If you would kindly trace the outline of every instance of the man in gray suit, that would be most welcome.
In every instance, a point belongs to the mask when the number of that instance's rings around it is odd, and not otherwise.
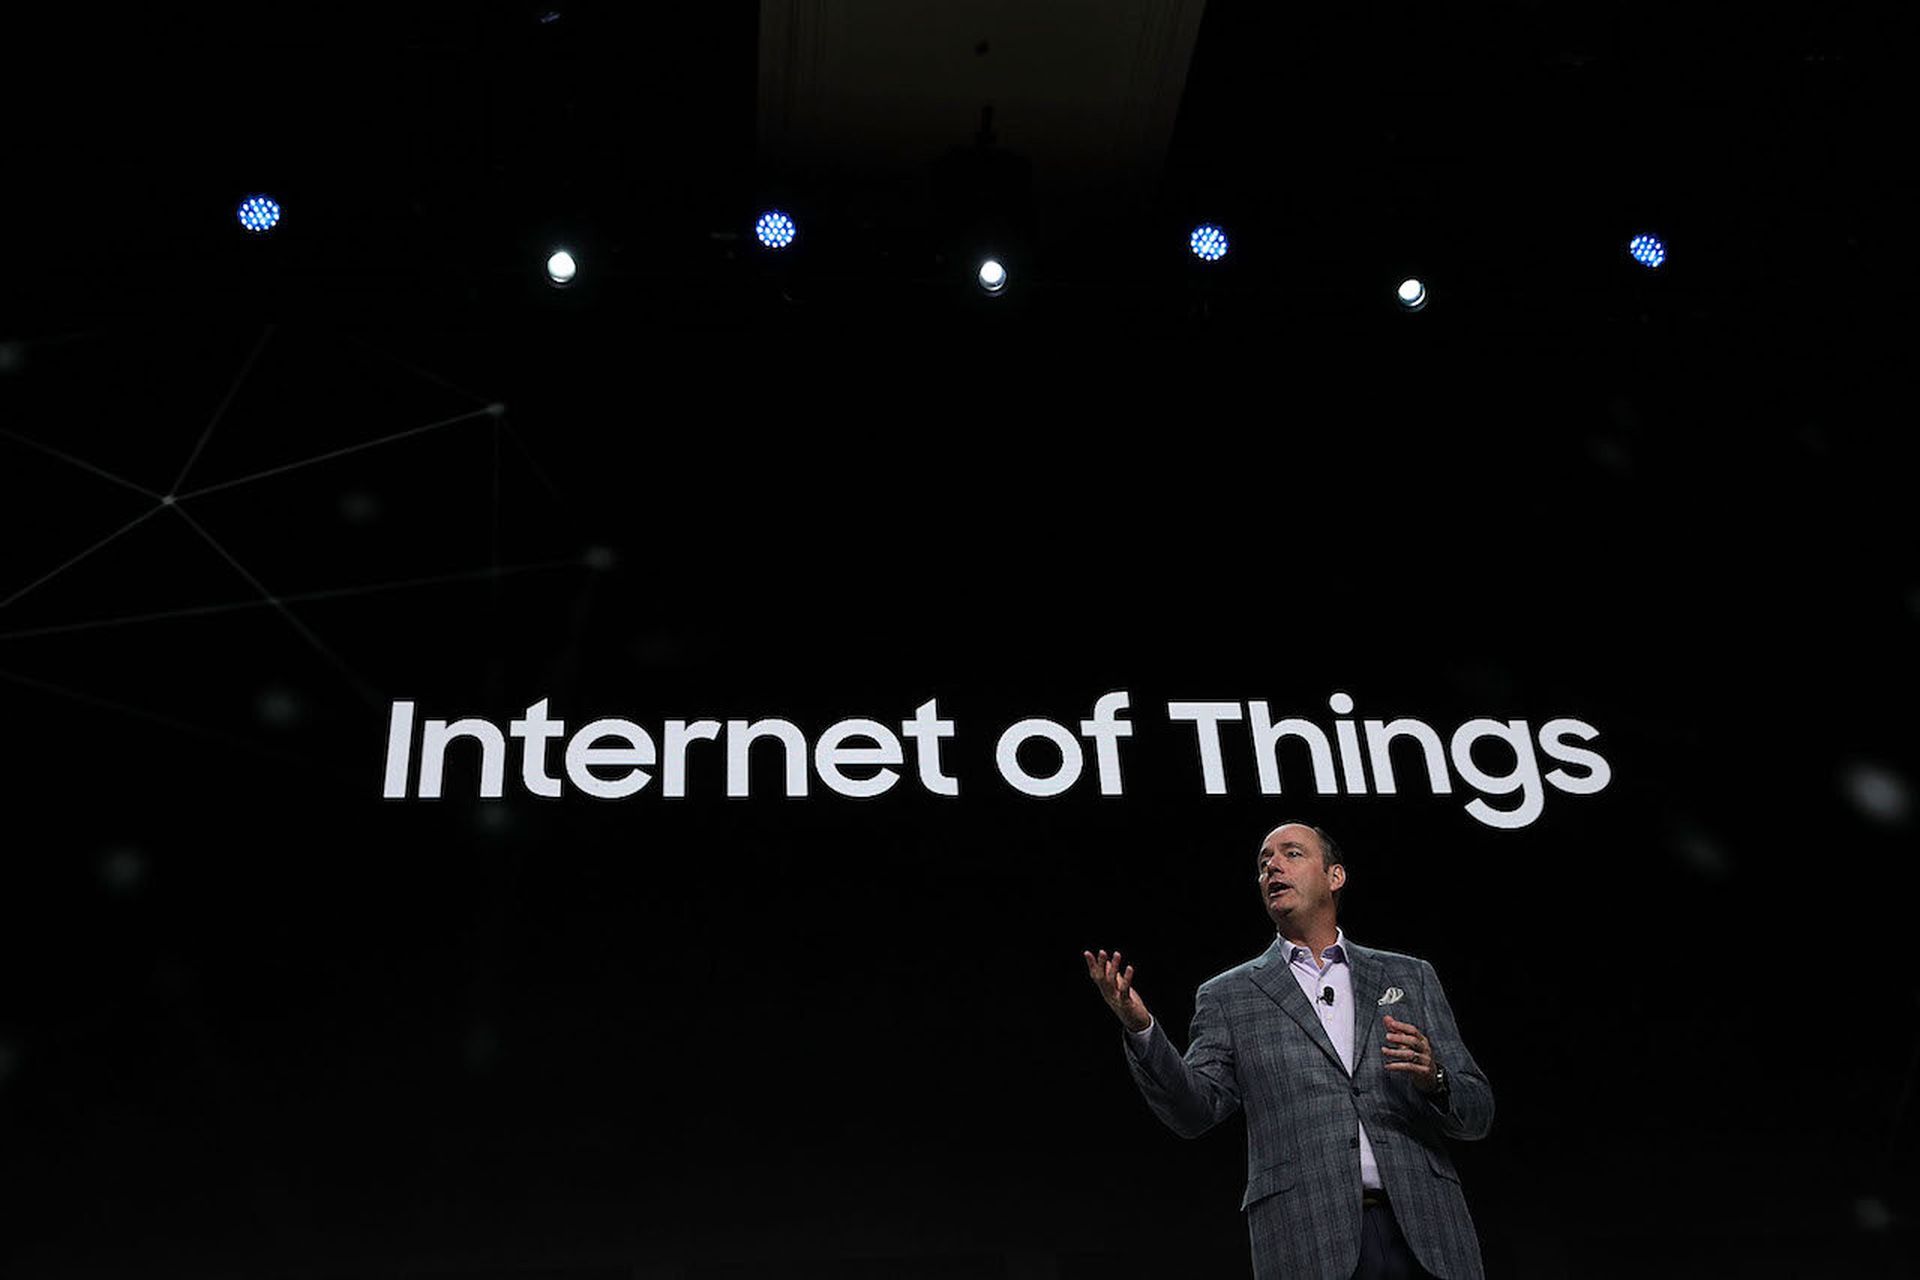
[[[1256,1280],[1397,1280],[1401,1277],[1481,1280],[1483,1272],[1477,1236],[1444,1138],[1479,1139],[1491,1128],[1493,1100],[1489,1083],[1464,1046],[1433,966],[1415,957],[1352,944],[1337,925],[1338,899],[1346,878],[1343,853],[1319,828],[1287,823],[1267,835],[1257,855],[1258,883],[1277,937],[1264,954],[1208,980],[1198,988],[1187,1053],[1179,1055],[1133,986],[1133,971],[1118,952],[1084,952],[1089,975],[1123,1026],[1126,1061],[1150,1109],[1177,1134],[1193,1138],[1244,1107],[1248,1141],[1248,1179],[1244,1195]]]

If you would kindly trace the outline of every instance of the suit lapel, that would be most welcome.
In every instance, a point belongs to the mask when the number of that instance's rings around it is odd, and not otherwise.
[[[1375,1003],[1384,989],[1384,964],[1377,954],[1370,949],[1355,945],[1349,939],[1345,943],[1345,952],[1351,972],[1355,1018],[1353,1048],[1356,1075],[1368,1058],[1375,1034],[1381,1030],[1383,1009]]]
[[[1287,963],[1286,949],[1290,944],[1276,936],[1274,944],[1255,961],[1251,974],[1252,981],[1305,1031],[1343,1075],[1348,1074],[1333,1044]]]

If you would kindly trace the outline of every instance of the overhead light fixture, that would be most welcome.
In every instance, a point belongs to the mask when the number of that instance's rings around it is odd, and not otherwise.
[[[771,250],[780,250],[790,246],[797,232],[796,224],[790,216],[778,210],[770,210],[761,214],[755,224],[755,235],[762,245]]]
[[[269,196],[257,194],[248,197],[242,201],[237,210],[237,217],[242,227],[250,233],[263,234],[275,227],[281,218],[281,205]]]
[[[1209,223],[1196,227],[1189,236],[1189,245],[1192,253],[1202,261],[1217,262],[1227,253],[1229,245],[1228,238],[1222,229]]]

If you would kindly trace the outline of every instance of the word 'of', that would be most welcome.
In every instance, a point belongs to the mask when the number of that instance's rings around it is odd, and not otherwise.
[[[942,769],[941,743],[955,735],[954,722],[941,719],[931,698],[898,731],[866,717],[842,720],[824,730],[810,748],[802,731],[789,720],[666,720],[660,741],[630,719],[597,719],[568,734],[564,722],[548,718],[548,699],[540,699],[503,731],[488,719],[426,719],[420,727],[418,772],[414,776],[415,703],[392,703],[383,795],[408,799],[410,777],[417,798],[441,798],[449,744],[468,738],[480,747],[479,797],[500,798],[504,792],[508,736],[521,740],[521,783],[530,795],[559,798],[567,786],[601,800],[631,797],[649,786],[658,767],[661,796],[686,796],[690,744],[724,739],[726,796],[750,797],[749,747],[758,739],[773,739],[783,748],[785,796],[805,797],[813,775],[832,792],[852,798],[875,798],[897,785],[906,753],[901,738],[912,741],[919,782],[932,795],[957,797],[960,783]],[[1279,743],[1293,739],[1306,753],[1317,794],[1370,794],[1391,795],[1399,790],[1391,747],[1402,738],[1417,747],[1431,794],[1452,794],[1454,772],[1480,795],[1463,806],[1473,818],[1493,828],[1512,829],[1529,825],[1543,813],[1547,785],[1570,794],[1597,794],[1612,780],[1607,760],[1574,742],[1592,742],[1599,730],[1576,718],[1551,718],[1534,733],[1525,720],[1470,719],[1445,740],[1429,724],[1415,719],[1335,721],[1332,737],[1308,719],[1273,717],[1266,702],[1173,701],[1167,704],[1168,720],[1193,724],[1203,787],[1209,796],[1228,793],[1221,726],[1246,721],[1261,794],[1282,794]],[[1129,705],[1129,694],[1118,690],[1102,696],[1076,734],[1062,724],[1042,718],[1023,719],[1002,731],[994,753],[999,774],[1012,788],[1036,798],[1060,795],[1077,784],[1086,766],[1081,737],[1092,743],[1102,796],[1123,795],[1119,740],[1133,735],[1133,723],[1117,718]],[[1059,762],[1050,772],[1034,773],[1019,759],[1022,746],[1037,739],[1051,744]],[[1490,740],[1504,746],[1512,767],[1496,773],[1475,755],[1476,744]],[[564,782],[549,771],[547,744],[562,737]],[[1344,718],[1355,706],[1348,694],[1334,693],[1328,707]],[[1541,774],[1538,752],[1566,767]],[[1504,809],[1487,801],[1519,792],[1518,803]]]

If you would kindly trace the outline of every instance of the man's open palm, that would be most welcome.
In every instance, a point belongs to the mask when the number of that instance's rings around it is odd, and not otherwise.
[[[1133,986],[1133,966],[1123,966],[1121,952],[1083,952],[1089,976],[1114,1014],[1129,1031],[1143,1031],[1152,1025],[1152,1016]]]

